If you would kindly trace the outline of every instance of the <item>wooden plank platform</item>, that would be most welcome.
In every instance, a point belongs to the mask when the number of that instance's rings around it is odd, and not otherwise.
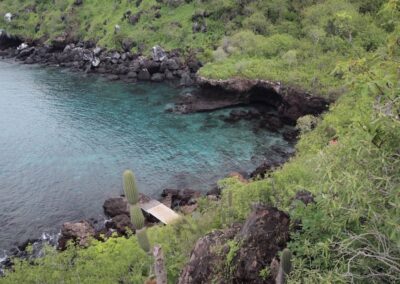
[[[152,215],[163,223],[165,224],[169,224],[179,219],[180,215],[165,205],[158,201],[153,199],[150,200],[146,201],[145,201],[141,203],[140,204],[141,209],[148,213]]]

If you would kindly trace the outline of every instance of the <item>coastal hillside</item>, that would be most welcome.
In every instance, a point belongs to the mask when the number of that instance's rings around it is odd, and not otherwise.
[[[0,28],[30,44],[52,44],[61,37],[67,42],[91,41],[110,50],[123,50],[128,42],[131,53],[149,56],[153,46],[158,45],[169,51],[177,49],[187,57],[196,57],[204,66],[197,71],[197,77],[212,79],[260,79],[278,82],[302,91],[327,98],[332,102],[328,111],[320,116],[307,115],[298,119],[296,125],[299,135],[295,155],[284,165],[263,171],[261,175],[246,179],[238,175],[219,181],[220,196],[216,198],[201,197],[197,201],[198,209],[172,225],[147,228],[149,244],[162,246],[168,283],[400,283],[400,0],[329,0],[325,1],[267,0],[116,0],[22,1],[2,0],[0,4]],[[133,234],[123,237],[113,236],[104,241],[93,239],[85,249],[71,243],[62,253],[51,247],[46,248],[43,257],[25,260],[13,259],[12,269],[5,271],[0,283],[152,283],[154,257],[143,250],[143,239]],[[289,262],[284,273],[282,267],[288,257]]]
[[[351,1],[341,0],[319,1],[302,1],[204,0],[157,0],[117,1],[73,0],[63,1],[5,0],[0,2],[0,11],[4,14],[11,13],[11,21],[1,16],[0,23],[1,27],[11,33],[30,40],[48,43],[60,37],[70,41],[81,40],[94,42],[103,47],[120,50],[127,47],[133,51],[149,55],[153,46],[159,45],[168,50],[179,49],[187,55],[195,55],[207,65],[198,74],[211,78],[225,79],[234,77],[275,80],[299,87],[315,93],[334,97],[343,92],[343,84],[340,79],[340,72],[334,72],[337,63],[350,58],[358,58],[375,51],[386,42],[386,34],[394,30],[393,15],[389,10],[382,8],[386,1]]]

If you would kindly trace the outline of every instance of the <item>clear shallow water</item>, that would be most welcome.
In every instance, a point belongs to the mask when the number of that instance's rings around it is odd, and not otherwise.
[[[220,178],[232,171],[248,171],[253,169],[262,161],[256,155],[267,152],[271,145],[289,146],[282,138],[266,131],[253,132],[250,123],[243,121],[233,125],[223,122],[219,117],[224,111],[189,115],[180,115],[164,112],[165,107],[183,91],[163,84],[136,84],[113,83],[92,77],[86,78],[81,74],[72,74],[64,70],[43,68],[0,62],[0,250],[30,238],[37,238],[44,232],[56,232],[63,222],[91,218],[102,218],[102,205],[105,199],[122,193],[121,176],[124,169],[131,168],[135,171],[141,191],[156,197],[165,188],[189,188],[206,190]]]

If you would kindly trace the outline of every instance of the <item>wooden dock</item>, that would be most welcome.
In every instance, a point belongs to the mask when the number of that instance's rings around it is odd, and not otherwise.
[[[140,204],[141,209],[149,214],[150,214],[165,224],[170,224],[179,219],[181,216],[171,209],[162,203],[156,200],[152,199],[147,199],[149,200],[143,200]]]

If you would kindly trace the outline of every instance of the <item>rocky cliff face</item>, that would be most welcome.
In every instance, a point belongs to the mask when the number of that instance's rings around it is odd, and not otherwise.
[[[285,86],[278,82],[263,80],[253,80],[238,78],[223,80],[210,79],[202,77],[198,77],[197,82],[201,88],[203,93],[207,94],[207,96],[221,97],[223,98],[230,97],[232,102],[236,105],[245,104],[264,104],[276,108],[281,118],[287,123],[294,124],[298,118],[307,114],[318,115],[327,110],[331,102],[327,99],[310,94],[302,90],[291,87]]]

